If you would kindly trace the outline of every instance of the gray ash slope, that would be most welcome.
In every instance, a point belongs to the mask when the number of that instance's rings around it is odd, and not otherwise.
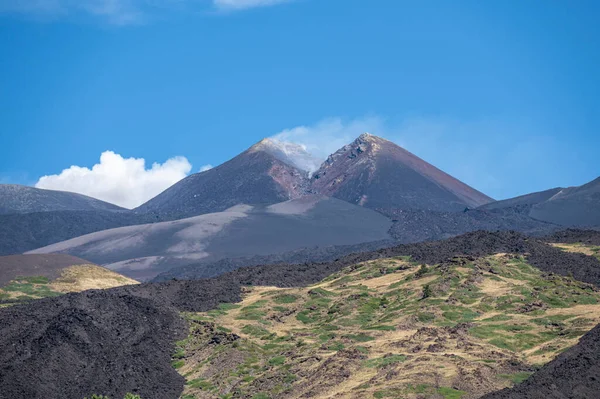
[[[263,265],[281,263],[298,264],[310,262],[329,262],[352,253],[365,252],[392,246],[396,244],[404,244],[447,239],[458,235],[480,230],[491,231],[509,231],[513,230],[533,236],[542,236],[550,234],[560,228],[559,226],[535,220],[524,215],[503,209],[490,211],[476,209],[459,212],[442,212],[419,210],[378,209],[379,212],[391,218],[393,223],[389,231],[392,240],[381,241],[342,246],[322,246],[275,254],[240,258],[226,258],[215,261],[201,261],[182,266],[175,267],[155,277],[152,281],[164,281],[172,278],[183,279],[195,279],[211,277],[246,266]]]
[[[177,219],[222,211],[239,204],[273,204],[300,197],[306,192],[308,181],[308,174],[292,165],[281,160],[280,154],[267,145],[268,141],[263,140],[229,161],[205,172],[190,175],[134,210],[139,213],[154,213],[162,220]]]
[[[600,177],[579,187],[557,188],[484,205],[479,208],[483,210],[502,209],[512,209],[520,212],[525,215],[537,220],[563,226],[584,227],[600,227]]]
[[[195,263],[200,260],[211,261],[222,259],[282,253],[309,247],[324,247],[338,245],[353,245],[369,242],[389,239],[388,231],[391,225],[390,220],[377,212],[336,199],[318,196],[305,196],[301,198],[264,207],[252,206],[237,206],[223,212],[213,213],[175,221],[125,227],[97,232],[35,250],[31,253],[66,253],[88,259],[137,280],[147,280],[171,268]]]
[[[243,285],[302,286],[315,283],[344,267],[363,261],[409,254],[416,261],[433,264],[445,262],[456,256],[479,256],[509,252],[524,254],[530,263],[547,272],[569,275],[600,286],[600,262],[592,257],[564,252],[535,239],[511,232],[496,233],[476,232],[443,241],[405,245],[347,256],[334,262],[260,266],[240,269],[213,279],[142,284],[103,291],[91,291],[38,301],[0,310],[0,399],[54,397],[79,399],[93,392],[119,398],[126,392],[136,392],[146,399],[176,399],[183,389],[183,379],[171,368],[170,357],[175,341],[182,338],[186,331],[176,311],[207,311],[223,303],[240,301]],[[556,386],[580,384],[583,393],[596,389],[599,362],[597,329],[585,336],[574,350],[586,353],[595,350],[595,355],[585,357],[584,367],[578,367],[578,373],[556,372],[552,381],[532,377],[531,381],[540,381],[540,390],[552,383]],[[595,396],[578,396],[591,399]]]
[[[112,228],[144,223],[150,223],[156,220],[153,215],[137,215],[127,211],[53,211],[18,214],[0,215],[0,255],[8,255],[17,254],[90,233]]]
[[[124,208],[102,201],[76,193],[41,189],[17,185],[0,185],[0,255],[6,255],[19,254],[37,248],[85,234],[106,229],[134,224],[147,223],[155,220],[150,215],[137,215]]]
[[[119,207],[119,206],[80,194],[68,192],[41,189],[19,185],[0,184],[0,215],[5,214],[11,214],[54,211],[122,211],[126,209]]]
[[[329,157],[313,175],[311,185],[313,191],[338,198],[370,208],[398,208],[416,210],[449,211],[460,211],[467,207],[476,207],[493,201],[491,198],[472,188],[391,142],[369,134],[363,134],[352,143],[344,147]]]
[[[283,264],[299,264],[319,262],[330,262],[353,253],[368,252],[393,246],[398,243],[392,240],[376,241],[350,245],[325,246],[306,248],[275,254],[236,258],[226,258],[215,261],[210,261],[196,262],[188,265],[171,268],[155,277],[152,281],[157,282],[167,281],[172,279],[185,280],[191,280],[209,278],[213,277],[245,267],[262,265]]]

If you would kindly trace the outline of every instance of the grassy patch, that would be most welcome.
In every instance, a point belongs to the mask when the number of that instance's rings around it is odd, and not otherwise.
[[[303,312],[299,312],[296,316],[296,319],[300,321],[305,324],[310,324],[315,323],[318,319],[318,318],[311,316],[310,311],[301,311]]]
[[[176,369],[178,369],[184,366],[185,365],[185,361],[183,360],[172,361],[172,367]]]
[[[240,308],[242,306],[238,304],[226,303],[220,303],[218,307],[219,309],[224,311],[228,311]]]
[[[189,387],[203,390],[207,391],[211,391],[215,389],[216,387],[211,383],[202,378],[198,378],[187,382],[186,385],[190,386]]]
[[[519,384],[521,383],[530,377],[533,373],[529,372],[518,372],[520,373],[508,374],[500,374],[499,377],[505,379],[507,379],[511,381],[515,384]]]
[[[273,301],[278,304],[288,304],[295,303],[298,299],[299,298],[295,295],[287,294],[282,294],[284,295],[279,295],[273,298]]]
[[[49,278],[42,276],[34,276],[24,277],[20,276],[15,279],[17,281],[22,281],[27,283],[36,284],[46,284],[50,283]]]
[[[285,356],[277,356],[272,358],[267,363],[272,366],[277,366],[285,364],[286,358]]]
[[[249,335],[253,336],[260,337],[266,336],[271,334],[269,331],[262,327],[254,325],[245,325],[241,330],[243,333]]]
[[[241,308],[239,313],[236,319],[241,320],[253,320],[255,321],[260,320],[268,314],[263,309],[264,305],[265,305],[269,302],[265,300],[260,300],[248,306]]]
[[[466,395],[468,393],[466,392],[447,387],[441,387],[436,391],[446,399],[459,399]]]

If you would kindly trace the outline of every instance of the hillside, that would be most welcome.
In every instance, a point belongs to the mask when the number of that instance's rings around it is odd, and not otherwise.
[[[600,230],[567,229],[565,229],[554,233],[543,238],[545,241],[553,243],[580,244],[589,245],[600,245]]]
[[[22,214],[0,215],[0,255],[6,255],[17,254],[90,233],[107,229],[124,226],[152,222],[156,220],[150,215],[139,215],[126,211],[121,212],[107,211],[48,211]]]
[[[600,324],[583,337],[578,345],[571,348],[543,367],[529,379],[513,388],[504,390],[486,395],[483,399],[551,399],[574,398],[596,398],[600,389],[600,381],[598,377],[600,373]]]
[[[530,216],[536,219],[546,221],[565,226],[575,226],[600,227],[600,177],[593,181],[581,186],[563,190],[559,193],[548,200],[533,206],[531,211]]]
[[[115,211],[124,210],[124,208],[80,194],[67,192],[41,189],[19,185],[0,184],[0,215],[7,214],[58,211]]]
[[[580,187],[558,188],[483,205],[480,209],[517,209],[522,213],[534,219],[562,226],[587,227],[600,227],[600,177]]]
[[[104,289],[133,284],[137,284],[138,282],[99,266],[91,264],[85,260],[68,255],[60,254],[49,254],[47,255],[24,255],[0,256],[0,301],[9,304],[34,299],[57,296],[71,292],[79,292],[91,289]]]
[[[210,170],[188,176],[146,203],[134,210],[139,213],[153,213],[161,220],[182,218],[223,211],[238,204],[272,204],[300,197],[304,194],[308,183],[307,174],[282,160],[281,154],[261,141],[234,158]]]
[[[398,208],[412,210],[454,211],[461,211],[466,207],[475,207],[494,201],[488,197],[438,169],[393,143],[373,135],[363,134],[352,143],[344,147],[329,157],[321,167],[313,175],[311,185],[313,191],[371,208]]]
[[[387,240],[391,223],[386,217],[376,212],[337,199],[318,196],[307,196],[269,206],[236,206],[223,212],[213,213],[175,221],[131,226],[97,232],[34,250],[29,253],[66,253],[85,258],[140,281],[152,279],[159,274],[173,268],[203,261],[213,261],[225,258],[232,258],[282,253],[307,247],[360,244],[371,241]]]
[[[179,318],[177,312],[206,312],[216,309],[214,315],[219,316],[233,306],[219,305],[244,301],[246,287],[300,287],[314,285],[331,275],[354,265],[371,261],[410,256],[410,261],[441,266],[428,268],[421,277],[436,276],[447,265],[461,273],[460,282],[475,269],[450,262],[455,256],[470,255],[467,261],[477,266],[494,259],[489,256],[505,253],[515,254],[507,259],[516,263],[498,269],[502,273],[509,272],[526,279],[527,287],[538,287],[541,291],[542,306],[533,306],[533,312],[540,311],[549,316],[561,311],[561,306],[596,296],[597,291],[563,276],[571,276],[600,286],[600,260],[582,254],[565,252],[536,240],[511,232],[494,233],[476,232],[443,241],[404,245],[349,256],[327,263],[283,264],[243,268],[212,279],[142,284],[60,296],[0,310],[0,392],[8,398],[21,397],[55,397],[79,399],[92,393],[102,394],[117,398],[131,392],[146,398],[177,398],[183,390],[185,380],[171,366],[175,341],[187,339],[189,328]],[[505,298],[493,298],[493,303],[513,319],[504,322],[520,322],[533,330],[501,332],[507,347],[496,350],[505,355],[517,345],[538,343],[541,338],[551,338],[559,331],[575,332],[578,328],[575,319],[552,320],[545,335],[538,332],[545,322],[532,320],[545,317],[528,312],[519,313],[528,302],[520,300],[536,295],[537,290],[519,290],[518,282],[484,268],[482,272],[487,281],[503,280],[508,282],[507,289],[516,290]],[[479,287],[476,278],[475,285],[480,289],[464,292],[450,286],[459,301],[442,305],[488,312],[481,304],[480,294],[487,292],[487,286]],[[468,340],[486,348],[492,347],[483,329],[481,338],[469,333]],[[578,381],[590,388],[594,387],[593,375],[583,370]],[[451,309],[441,311],[442,318],[434,319],[430,327],[445,328],[434,324],[454,317]],[[396,270],[378,277],[395,276],[399,273],[417,273],[420,268],[409,263],[411,270]],[[398,301],[423,303],[415,298],[416,293],[405,295],[399,293]],[[354,302],[347,301],[347,305],[361,304],[363,288],[349,287],[358,294]],[[459,311],[455,323],[459,323],[474,314]],[[384,328],[371,330],[367,334],[373,335],[393,333]],[[564,373],[564,379],[556,381],[566,386],[574,376]],[[305,316],[321,315],[318,303]],[[220,331],[211,345],[225,342]],[[562,288],[557,292],[546,290],[545,284]],[[255,314],[264,311],[259,307],[244,310]],[[512,374],[506,381],[521,379],[524,375]],[[280,368],[281,359],[275,359],[270,367]],[[594,372],[594,359],[590,358],[588,370]],[[431,299],[445,300],[441,292]],[[477,303],[462,303],[471,297],[475,299]],[[204,385],[201,380],[186,389]],[[515,364],[513,371],[522,370],[521,364]],[[499,324],[489,319],[484,326]],[[57,339],[56,325],[62,326]],[[528,264],[539,268],[543,273],[530,268]],[[59,347],[63,356],[54,356]],[[569,341],[576,337],[567,335],[563,338]],[[444,389],[443,394],[458,394]],[[538,337],[531,341],[530,331]],[[495,368],[497,364],[481,362]],[[405,257],[394,262],[406,262]],[[287,303],[276,306],[295,306]],[[440,316],[435,309],[430,313]],[[555,349],[547,348],[550,355]],[[115,369],[114,364],[124,365]]]
[[[496,201],[483,205],[479,208],[486,210],[525,207],[529,207],[546,201],[565,189],[563,188],[553,188],[545,191],[537,192],[516,197],[504,200]]]
[[[376,209],[381,213],[391,218],[393,222],[390,235],[400,242],[405,243],[445,239],[454,236],[478,230],[495,231],[507,231],[511,230],[537,236],[546,235],[560,228],[559,226],[549,223],[536,220],[512,208],[496,209],[469,209],[459,212],[448,212],[421,210],[389,209]]]
[[[242,302],[235,304],[222,304],[218,310],[186,315],[191,324],[190,337],[178,344],[174,365],[187,380],[185,394],[196,398],[245,397],[300,398],[305,397],[334,398],[448,398],[475,397],[511,385],[529,376],[537,366],[548,362],[600,322],[600,289],[567,278],[546,275],[527,264],[522,256],[499,254],[477,259],[459,257],[435,266],[418,265],[405,258],[390,258],[353,265],[312,286],[299,289],[281,289],[273,287],[253,287],[247,291]]]

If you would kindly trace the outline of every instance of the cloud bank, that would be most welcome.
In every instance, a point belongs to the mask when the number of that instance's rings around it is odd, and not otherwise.
[[[125,158],[111,151],[104,151],[100,157],[100,162],[91,168],[75,166],[63,170],[60,174],[41,177],[34,186],[38,188],[75,192],[86,195],[127,208],[133,208],[138,206],[157,195],[189,174],[193,166],[185,157],[174,157],[161,164],[155,163],[148,169],[143,158]]]
[[[14,13],[49,18],[57,18],[76,15],[90,16],[113,25],[128,25],[144,23],[154,15],[159,15],[166,10],[173,9],[184,10],[215,9],[223,11],[238,11],[253,8],[271,6],[286,3],[294,0],[0,0],[0,13]]]

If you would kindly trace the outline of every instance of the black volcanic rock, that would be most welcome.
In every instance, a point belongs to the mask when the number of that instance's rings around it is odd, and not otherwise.
[[[600,227],[600,177],[580,187],[558,188],[530,194],[506,200],[499,201],[484,205],[480,209],[518,209],[522,213],[535,219],[563,226],[584,227]]]
[[[10,214],[55,211],[116,211],[125,209],[115,205],[80,194],[68,192],[41,189],[19,185],[10,185],[4,184],[0,186],[0,214]]]
[[[475,207],[491,202],[492,199],[438,169],[393,143],[369,134],[363,134],[356,140],[330,156],[317,172],[313,175],[311,187],[313,191],[345,200],[349,202],[371,208],[387,208],[444,211],[459,211],[467,207]]]
[[[585,245],[589,245],[600,246],[600,230],[567,229],[568,230],[559,231],[545,237],[543,239],[548,242],[557,243],[568,243],[566,244],[580,243]]]
[[[481,399],[564,399],[568,398],[577,399],[595,399],[600,397],[600,324],[580,339],[578,344],[572,347],[544,366],[524,382],[514,387],[485,395]]]
[[[401,243],[410,243],[424,241],[439,240],[478,230],[495,231],[508,231],[512,230],[536,236],[548,235],[562,227],[534,219],[512,208],[506,209],[470,209],[460,212],[449,212],[418,210],[388,209],[378,211],[393,219],[394,223],[390,230],[390,235]]]
[[[161,220],[176,219],[223,211],[238,204],[273,204],[302,196],[306,191],[308,180],[308,174],[282,160],[279,152],[272,151],[268,138],[258,143],[241,154],[219,166],[204,172],[191,175],[177,183],[146,203],[134,210],[139,213],[155,213]]]

